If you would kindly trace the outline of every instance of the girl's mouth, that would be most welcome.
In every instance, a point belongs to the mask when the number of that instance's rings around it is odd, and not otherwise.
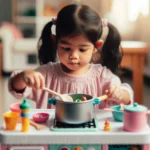
[[[78,65],[80,63],[68,63],[71,65]]]

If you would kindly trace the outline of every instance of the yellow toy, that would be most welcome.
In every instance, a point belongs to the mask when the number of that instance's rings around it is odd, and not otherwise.
[[[30,125],[30,121],[29,117],[30,113],[29,114],[31,106],[29,102],[28,104],[28,102],[25,98],[24,100],[20,105],[21,112],[22,122],[22,127],[21,131],[24,132],[28,132],[29,130]]]
[[[104,131],[110,131],[111,129],[111,128],[110,124],[108,120],[106,120],[105,123],[104,127]]]

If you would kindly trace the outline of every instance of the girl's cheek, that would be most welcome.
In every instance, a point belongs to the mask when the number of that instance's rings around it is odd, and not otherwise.
[[[64,53],[60,50],[58,50],[58,55],[60,58],[63,54]]]
[[[59,52],[58,55],[59,59],[61,62],[67,59],[68,58],[67,54],[63,53],[64,52]]]

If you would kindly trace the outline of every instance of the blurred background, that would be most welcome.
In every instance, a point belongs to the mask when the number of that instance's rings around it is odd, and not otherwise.
[[[17,100],[12,97],[8,92],[7,87],[8,79],[11,72],[17,69],[33,69],[38,66],[37,53],[37,43],[43,27],[46,23],[56,16],[59,10],[68,4],[75,3],[85,4],[91,7],[103,18],[107,18],[109,22],[116,26],[120,33],[122,37],[122,41],[121,45],[123,49],[124,54],[121,66],[122,68],[121,80],[130,84],[135,92],[134,98],[136,102],[143,104],[150,108],[150,67],[150,56],[149,52],[150,38],[150,0],[83,0],[18,0],[5,0],[7,1],[0,0],[0,67],[0,82],[1,86],[0,91],[0,113],[9,110],[9,105]],[[104,39],[107,34],[107,27],[104,31]]]

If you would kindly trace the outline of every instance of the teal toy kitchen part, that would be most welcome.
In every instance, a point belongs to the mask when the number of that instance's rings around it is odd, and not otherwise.
[[[133,105],[128,105],[124,106],[124,108],[126,111],[135,112],[141,112],[146,111],[149,109],[147,107],[143,105],[139,105],[139,104],[135,102],[136,103],[131,104]]]

